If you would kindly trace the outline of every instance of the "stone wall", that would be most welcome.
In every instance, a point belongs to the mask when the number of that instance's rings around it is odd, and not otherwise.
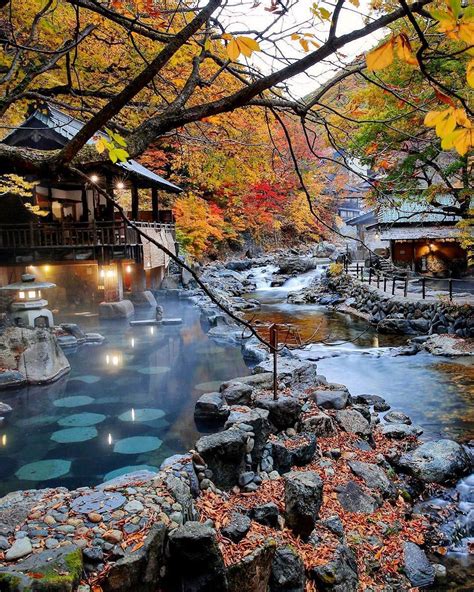
[[[359,282],[348,276],[342,276],[328,280],[327,288],[331,291],[338,293],[346,299],[344,304],[367,315],[369,321],[377,325],[378,329],[381,333],[423,334],[444,333],[453,334],[463,337],[474,337],[474,306],[467,304],[461,305],[443,301],[413,300],[397,296],[392,297],[371,286]]]

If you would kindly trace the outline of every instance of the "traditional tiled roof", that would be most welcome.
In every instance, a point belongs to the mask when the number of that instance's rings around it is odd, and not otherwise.
[[[406,227],[396,226],[385,228],[380,231],[380,239],[384,241],[393,240],[419,240],[424,239],[428,240],[433,239],[457,239],[461,234],[461,229],[455,226],[410,226]]]
[[[65,113],[50,105],[45,109],[37,110],[19,127],[27,127],[32,120],[36,119],[66,140],[72,139],[85,124],[81,121]],[[173,193],[180,193],[182,189],[153,172],[131,158],[126,162],[117,162],[116,165],[130,173],[136,175],[149,181],[155,186]],[[1,141],[5,142],[10,137],[14,135],[16,130],[14,130]],[[87,143],[93,145],[94,141],[92,138]],[[98,132],[94,135],[101,135],[106,136],[102,132]]]

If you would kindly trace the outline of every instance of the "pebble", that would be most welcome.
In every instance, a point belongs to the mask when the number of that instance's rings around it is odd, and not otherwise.
[[[29,538],[25,537],[26,538],[16,539],[11,547],[6,553],[4,558],[8,561],[13,561],[23,557],[31,553],[32,551],[32,547],[31,542]]]
[[[111,514],[111,518],[115,520],[120,520],[124,518],[126,514],[125,513],[123,510],[116,510]]]
[[[98,513],[94,512],[92,512],[88,514],[88,520],[93,523],[98,523],[102,522],[102,515]]]
[[[271,471],[268,476],[270,480],[276,480],[280,478],[278,471]]]
[[[58,547],[59,546],[59,542],[57,539],[53,538],[47,538],[45,541],[45,547],[48,549],[54,549]]]
[[[110,543],[117,543],[121,542],[123,538],[123,533],[119,530],[114,529],[106,531],[103,535],[102,534],[104,540],[105,540]]]
[[[44,519],[44,523],[48,525],[48,526],[52,526],[56,524],[56,521],[54,517],[50,515],[46,515]]]
[[[5,550],[9,548],[11,546],[6,538],[7,537],[0,536],[0,550]]]
[[[205,490],[209,489],[210,488],[212,484],[210,480],[208,479],[203,479],[200,483],[200,489]]]
[[[178,525],[182,525],[183,523],[183,516],[181,512],[173,512],[170,516],[170,520],[173,522],[177,523]]]
[[[131,513],[136,513],[141,512],[145,509],[143,505],[140,501],[136,500],[132,500],[127,503],[124,508],[125,511]]]

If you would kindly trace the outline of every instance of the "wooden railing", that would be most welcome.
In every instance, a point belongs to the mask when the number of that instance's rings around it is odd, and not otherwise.
[[[82,247],[123,246],[136,245],[141,243],[140,238],[135,230],[121,221],[109,222],[94,222],[81,223],[50,223],[36,222],[28,224],[16,224],[0,225],[0,249],[6,250],[31,249],[58,247],[69,247],[73,248]],[[136,222],[137,226],[144,228],[151,228],[173,232],[175,225],[158,223]]]

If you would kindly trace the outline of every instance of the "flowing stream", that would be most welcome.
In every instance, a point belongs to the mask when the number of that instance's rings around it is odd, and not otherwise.
[[[55,322],[76,322],[88,331],[100,331],[108,340],[100,346],[83,346],[68,354],[72,369],[68,376],[48,386],[25,388],[1,393],[1,399],[14,409],[0,430],[0,496],[14,490],[52,486],[76,487],[95,484],[138,467],[158,467],[167,456],[188,450],[200,435],[193,418],[194,403],[202,393],[216,389],[223,380],[250,373],[237,346],[217,344],[210,339],[201,323],[199,309],[185,301],[165,300],[165,316],[183,318],[183,325],[163,327],[130,327],[128,321],[100,322],[95,309],[59,311]],[[405,412],[424,429],[423,439],[446,437],[465,442],[474,438],[474,416],[473,403],[474,367],[468,358],[449,359],[422,354],[394,357],[394,348],[407,342],[404,337],[379,335],[363,320],[316,305],[292,305],[287,302],[288,293],[302,289],[322,273],[322,267],[290,279],[281,287],[270,287],[276,267],[267,266],[249,271],[258,289],[248,297],[257,298],[262,305],[256,316],[263,321],[290,324],[298,328],[302,340],[310,342],[299,355],[317,361],[319,371],[330,381],[346,384],[353,394],[379,394],[389,402],[393,409]],[[457,550],[465,564],[467,545],[472,544],[474,509],[474,475],[459,482],[453,496],[457,499],[460,512],[453,526],[461,532]],[[147,311],[139,314],[150,317],[154,312]]]

